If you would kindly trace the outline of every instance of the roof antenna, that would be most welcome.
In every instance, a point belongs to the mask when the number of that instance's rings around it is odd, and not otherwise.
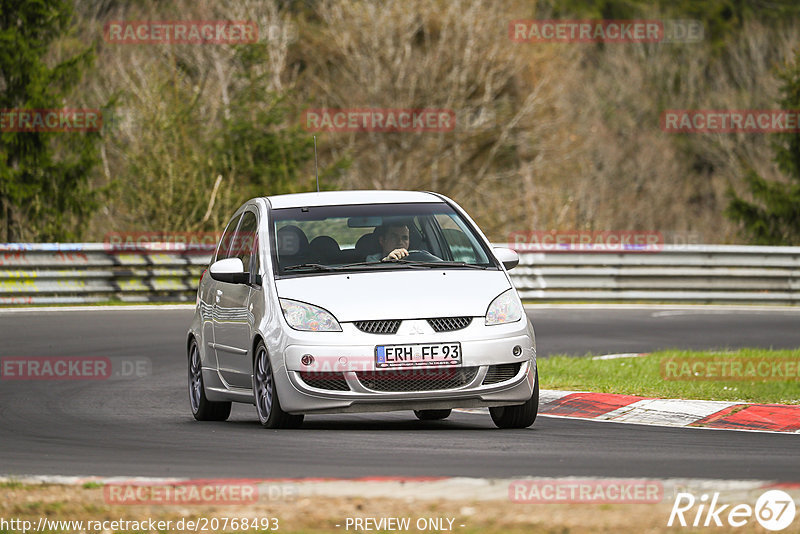
[[[318,168],[317,155],[317,151],[316,136],[313,136],[314,142],[315,164],[315,171],[316,179],[317,191],[319,194],[319,183]]]

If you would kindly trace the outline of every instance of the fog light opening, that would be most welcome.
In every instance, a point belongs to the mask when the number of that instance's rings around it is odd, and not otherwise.
[[[521,346],[517,345],[513,347],[512,352],[513,356],[518,357],[520,357],[522,354],[523,350]]]
[[[310,354],[306,354],[301,357],[301,363],[306,366],[310,366],[313,365],[314,361],[314,357]]]

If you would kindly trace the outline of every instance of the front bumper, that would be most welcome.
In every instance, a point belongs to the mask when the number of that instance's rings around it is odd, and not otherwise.
[[[305,343],[291,343],[283,351],[282,371],[275,374],[282,408],[289,413],[332,413],[486,407],[520,404],[528,400],[533,392],[536,369],[535,345],[526,325],[501,325],[491,328],[478,323],[458,333],[405,336],[364,334],[355,331],[352,325],[343,324],[343,332],[338,335],[326,335],[326,344],[308,344],[309,336],[303,335]],[[442,368],[417,368],[398,371],[375,368],[375,350],[377,345],[400,344],[451,343],[460,342],[462,351],[462,366],[447,369],[459,370],[461,380],[447,383],[443,388],[432,387],[428,380],[425,388],[417,389],[414,381]],[[376,381],[369,378],[382,378],[393,372],[399,374],[401,380],[408,379],[410,383],[400,384],[402,391],[375,388]],[[314,386],[320,383],[307,381],[309,374],[319,373],[336,379],[339,390]],[[509,369],[510,364],[517,371],[497,381],[495,372],[499,365]],[[304,356],[313,356],[314,364],[304,363]],[[514,347],[523,349],[515,355]]]

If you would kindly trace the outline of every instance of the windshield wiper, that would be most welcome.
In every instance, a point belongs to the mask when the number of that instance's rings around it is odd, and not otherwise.
[[[284,267],[282,272],[321,272],[346,271],[366,267],[385,267],[393,262],[360,262],[356,263],[339,265],[328,265],[316,263],[308,263]]]
[[[394,260],[374,262],[361,262],[342,265],[337,267],[345,268],[356,267],[383,266],[389,266],[406,265],[412,267],[427,267],[431,268],[438,267],[463,267],[484,270],[493,266],[489,264],[484,265],[470,264],[465,262],[455,261],[424,261],[400,259]]]
[[[390,266],[397,263],[389,261],[385,262],[379,261],[368,262],[367,261],[363,262],[360,262],[345,264],[336,267],[344,269],[360,268],[365,267],[383,267]]]
[[[305,264],[293,265],[284,267],[283,270],[284,272],[293,271],[305,271],[312,272],[329,271],[333,271],[340,270],[336,267],[322,264],[314,263],[303,263]]]
[[[488,269],[492,265],[480,265],[457,261],[441,261],[429,262],[400,259],[393,262],[385,262],[388,263],[399,263],[417,266],[432,267],[430,268],[441,267],[463,267],[483,270]]]
[[[452,261],[441,261],[433,262],[415,261],[400,259],[400,260],[372,262],[359,262],[334,266],[316,263],[307,263],[289,266],[283,268],[283,272],[329,272],[353,270],[361,268],[371,268],[378,269],[395,267],[399,266],[437,268],[438,267],[461,267],[484,270],[492,266],[490,265],[479,265],[462,262]]]

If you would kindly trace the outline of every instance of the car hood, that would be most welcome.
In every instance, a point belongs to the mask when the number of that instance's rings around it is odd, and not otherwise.
[[[492,300],[511,286],[504,272],[497,270],[437,269],[398,271],[318,275],[276,280],[278,296],[319,306],[329,311],[341,322],[381,319],[405,319],[460,316],[484,316]]]

